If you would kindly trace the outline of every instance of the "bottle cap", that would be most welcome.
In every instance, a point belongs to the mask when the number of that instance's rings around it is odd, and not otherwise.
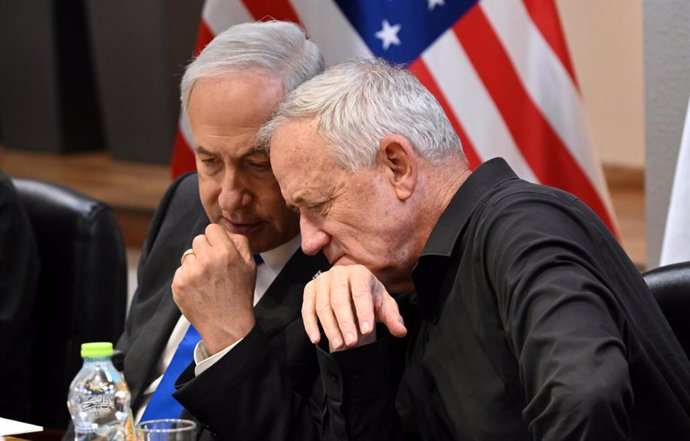
[[[113,346],[111,342],[91,342],[89,343],[83,343],[81,346],[81,354],[82,358],[101,357],[108,357],[112,356],[113,352]]]

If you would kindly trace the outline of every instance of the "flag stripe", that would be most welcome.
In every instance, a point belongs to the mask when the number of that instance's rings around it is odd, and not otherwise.
[[[289,21],[300,24],[299,17],[288,0],[273,0],[269,1],[263,0],[241,0],[251,15],[258,21],[264,21],[272,19],[285,21]]]
[[[184,140],[182,131],[178,130],[175,139],[175,143],[171,160],[171,174],[173,178],[175,178],[187,172],[195,170],[195,156],[189,144]]]
[[[503,156],[522,179],[560,187],[575,194],[594,209],[616,234],[613,212],[604,177],[593,150],[582,101],[554,0],[460,0],[453,2],[416,3],[403,6],[365,0],[278,0],[271,2],[256,0],[206,0],[195,53],[214,36],[235,24],[269,17],[302,23],[308,36],[319,45],[329,66],[347,59],[377,55],[394,62],[404,60],[409,68],[436,97],[459,135],[471,167],[495,156]],[[193,168],[193,157],[184,139],[191,145],[191,134],[182,115],[173,160],[187,157],[187,166],[172,169]],[[188,151],[185,156],[177,152],[182,146]],[[384,34],[384,23],[390,27]]]
[[[309,36],[321,49],[327,66],[330,66],[343,61],[354,58],[370,58],[372,54],[368,47],[339,8],[332,1],[316,0],[292,0],[292,4],[299,16]]]
[[[537,182],[535,175],[515,144],[506,124],[492,99],[453,32],[447,32],[429,48],[423,56],[425,63],[436,80],[440,89],[445,96],[454,115],[463,124],[468,139],[470,139],[478,156],[484,161],[497,156],[504,157],[519,176],[532,182]]]
[[[666,265],[679,262],[690,261],[690,227],[690,181],[690,99],[689,99],[676,165],[666,222],[659,265]]]
[[[467,136],[462,126],[451,109],[449,104],[422,58],[421,57],[409,66],[409,69],[420,81],[436,98],[440,103],[452,124],[462,143],[463,150],[471,169],[476,168],[482,162],[476,151],[475,147]]]
[[[207,23],[203,18],[200,22],[199,28],[193,55],[195,56],[199,54],[208,43],[212,40],[214,36]]]
[[[604,178],[600,168],[596,166],[597,162],[591,145],[588,128],[584,116],[580,94],[572,80],[558,58],[533,23],[529,15],[521,2],[505,2],[501,0],[484,0],[482,4],[482,8],[512,62],[519,77],[531,99],[551,126],[592,183],[600,190],[605,188]],[[612,212],[608,199],[604,199],[607,209]]]
[[[235,24],[252,21],[255,21],[244,5],[244,4],[237,0],[206,0],[204,6],[202,16],[214,36]]]
[[[497,106],[519,148],[540,182],[561,188],[567,191],[578,194],[580,198],[599,214],[611,229],[615,231],[608,211],[593,186],[557,135],[528,95],[505,51],[492,27],[481,8],[474,8],[466,13],[453,28],[468,56]]]
[[[526,8],[532,20],[559,59],[571,78],[572,82],[578,87],[577,78],[571,60],[555,2],[552,0],[523,0]]]

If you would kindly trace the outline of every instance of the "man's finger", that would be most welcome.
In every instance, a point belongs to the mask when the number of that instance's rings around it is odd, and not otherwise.
[[[329,273],[329,282],[328,289],[330,293],[330,304],[336,318],[340,333],[343,338],[346,345],[351,347],[356,345],[358,340],[358,327],[355,323],[355,314],[350,290],[349,273],[344,267],[334,267]]]
[[[302,309],[301,310],[304,327],[307,334],[310,340],[313,344],[317,344],[320,340],[320,331],[318,325],[318,321],[315,309],[315,284],[313,280],[306,285],[304,289]]]
[[[369,272],[363,273],[353,273],[350,279],[350,287],[352,294],[352,299],[357,317],[360,334],[367,335],[374,330],[375,315],[372,288],[372,281],[377,282]]]
[[[393,336],[398,337],[402,337],[407,334],[407,330],[404,324],[404,320],[399,311],[398,304],[385,290],[382,294],[382,300],[378,311],[377,312],[377,319],[385,325]]]
[[[195,237],[192,242],[192,248],[195,253],[197,258],[200,255],[206,252],[210,247],[210,245],[205,234],[202,234]]]
[[[330,274],[324,273],[314,280],[315,289],[316,293],[315,298],[315,307],[318,318],[324,333],[329,341],[329,344],[332,349],[341,349],[344,341],[336,318],[334,314],[331,302],[330,281]]]

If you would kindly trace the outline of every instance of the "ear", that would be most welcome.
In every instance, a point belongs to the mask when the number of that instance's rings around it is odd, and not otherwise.
[[[399,200],[404,201],[410,198],[414,192],[417,183],[418,175],[418,157],[411,144],[408,139],[400,135],[388,135],[381,140],[379,145],[378,160],[379,164],[383,167],[387,180],[393,187]]]

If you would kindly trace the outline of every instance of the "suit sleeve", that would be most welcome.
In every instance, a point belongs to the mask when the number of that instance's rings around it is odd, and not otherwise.
[[[382,336],[375,342],[359,348],[330,353],[320,347],[318,351],[322,382],[326,399],[325,429],[334,440],[401,440],[402,425],[394,404],[399,383],[399,376],[404,362],[401,349],[404,345],[386,333],[385,328],[379,327],[376,334]]]
[[[202,425],[212,436],[224,440],[321,440],[319,419],[322,398],[316,374],[306,375],[304,388],[307,394],[297,393],[295,387],[271,350],[269,341],[260,328],[257,326],[232,350],[198,377],[194,377],[194,362],[177,379],[175,397]],[[295,324],[302,326],[301,321]]]
[[[322,386],[325,400],[323,404],[322,429],[325,439],[346,440],[411,441],[421,439],[415,429],[406,394],[407,390],[404,378],[406,350],[409,340],[415,338],[419,328],[421,318],[418,307],[413,303],[413,294],[397,294],[395,298],[408,330],[408,335],[403,338],[392,337],[383,325],[377,325],[377,341],[358,348],[328,353],[328,342],[323,340],[317,348],[320,372],[320,382]]]

